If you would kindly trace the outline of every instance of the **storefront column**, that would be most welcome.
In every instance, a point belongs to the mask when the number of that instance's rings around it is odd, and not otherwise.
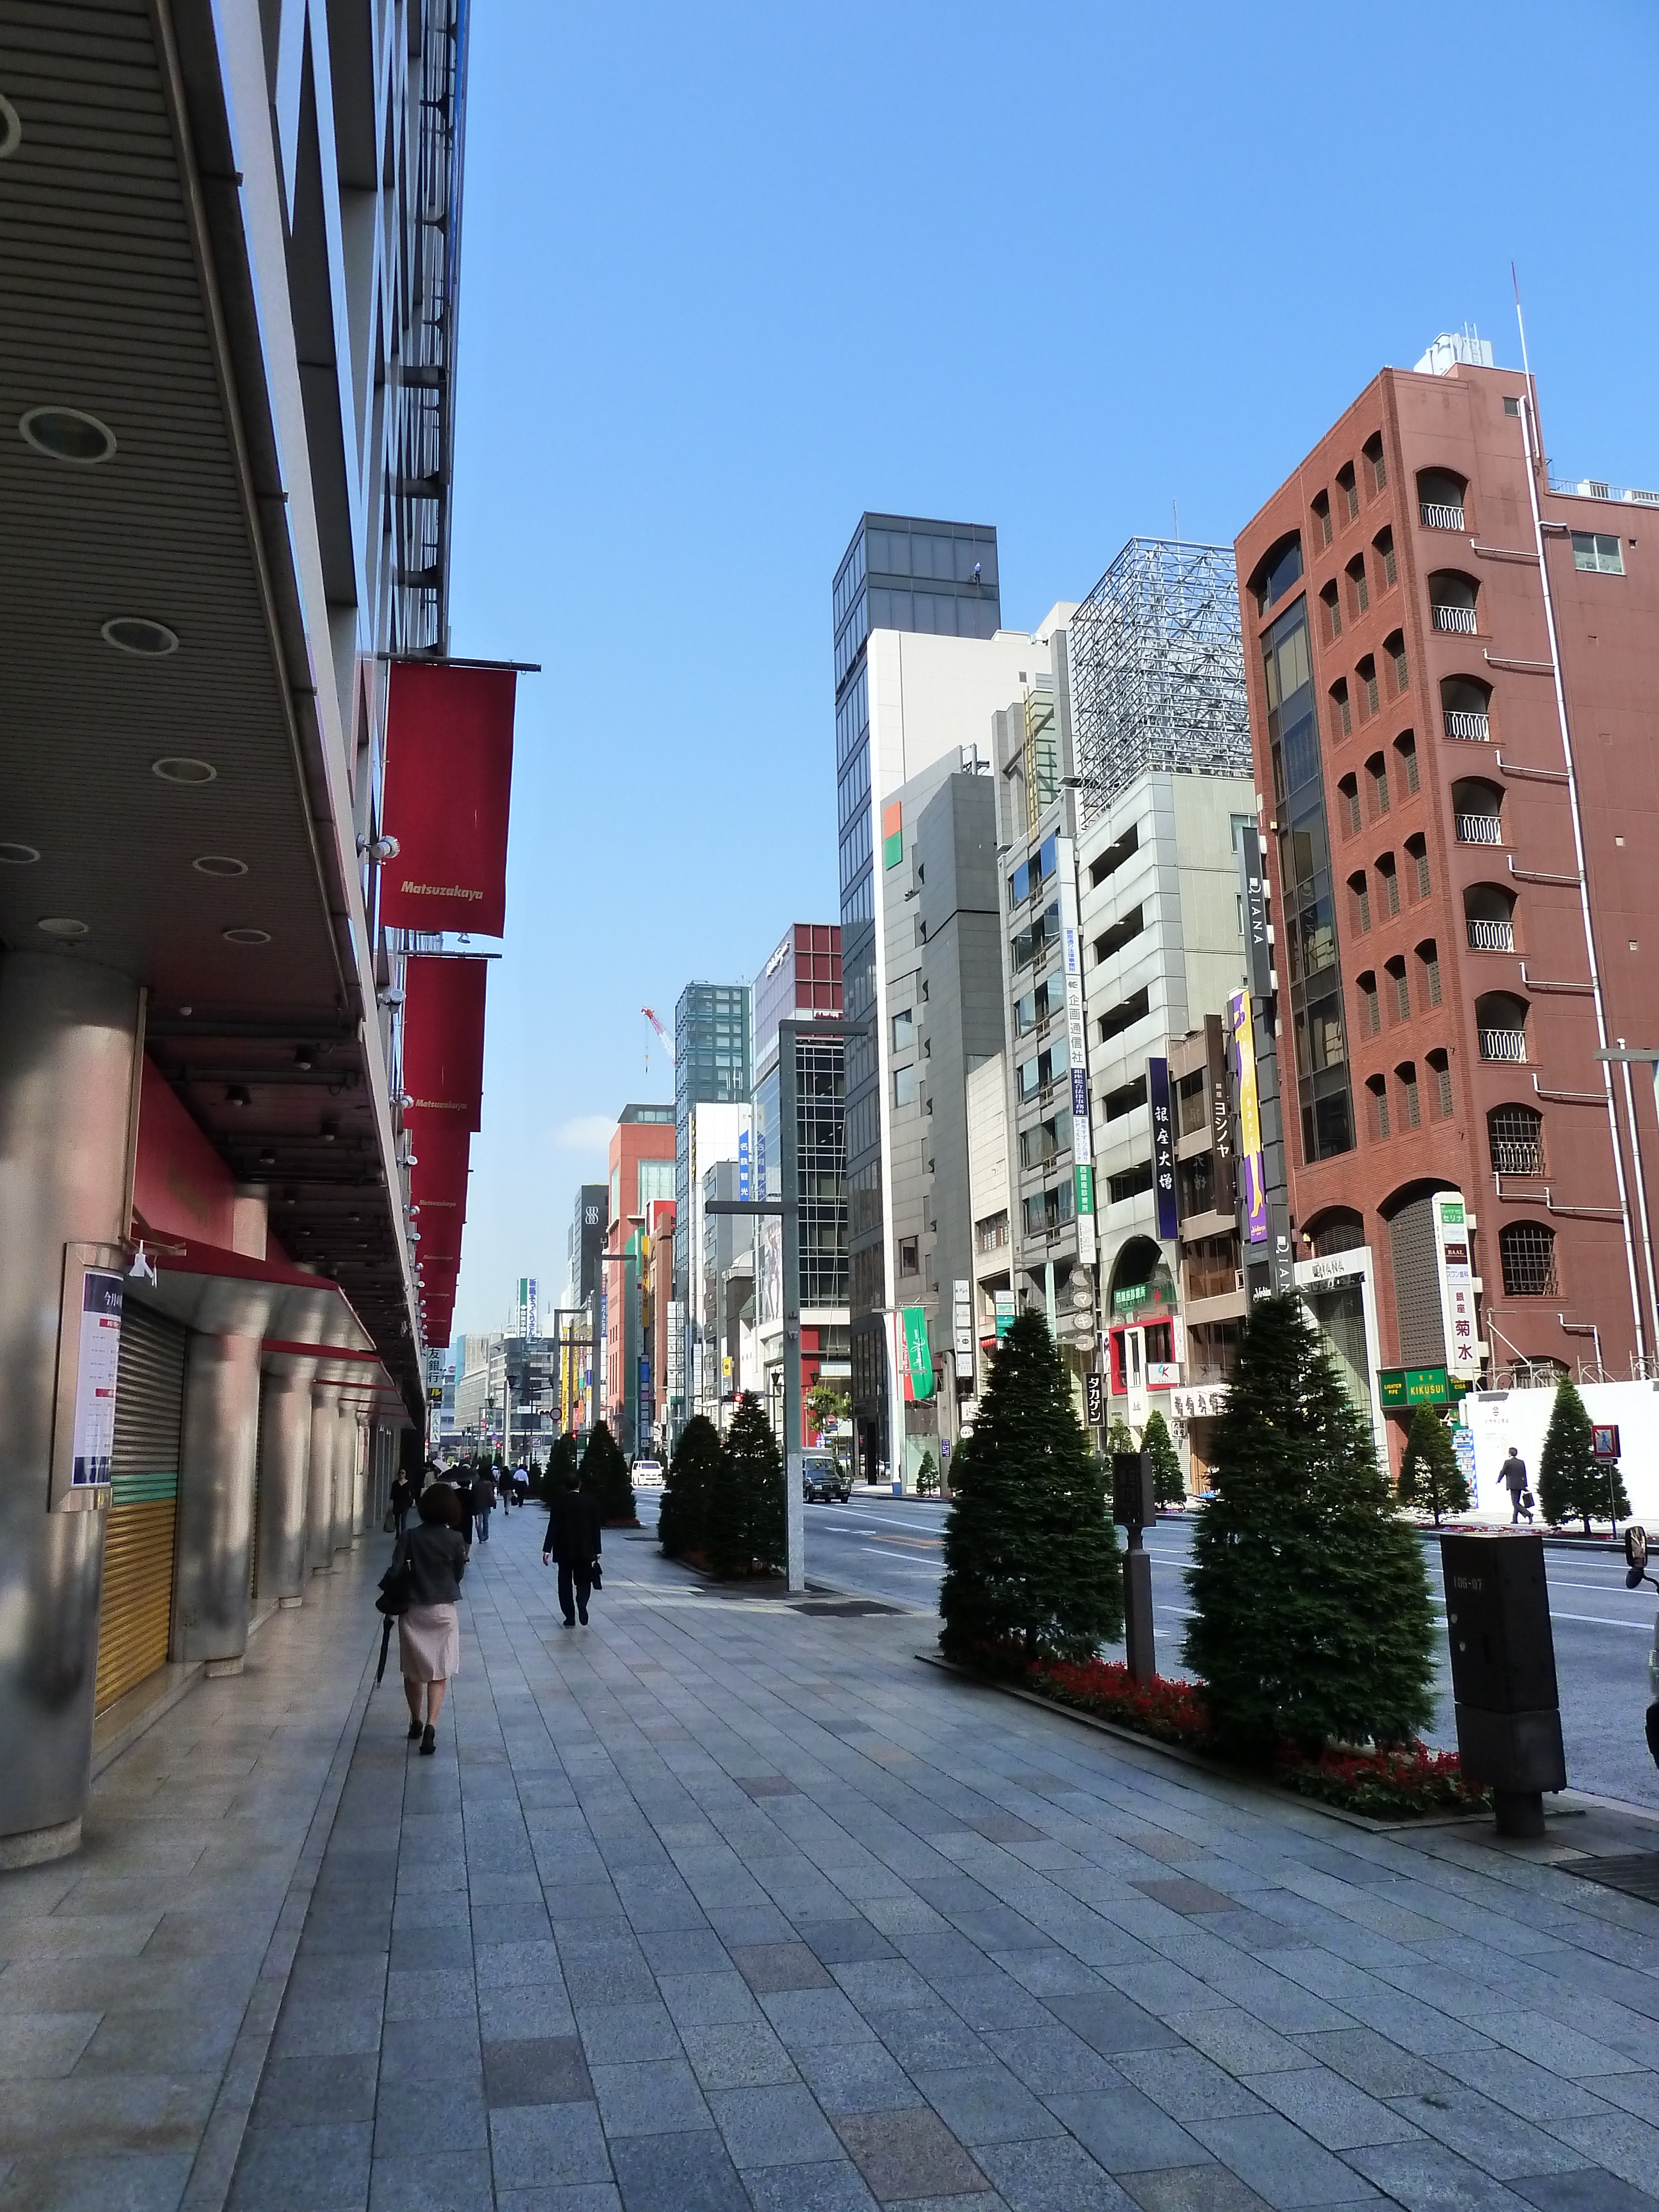
[[[361,1416],[357,1422],[355,1449],[352,1529],[354,1545],[362,1540],[367,1530],[368,1499],[370,1485],[371,1451],[373,1431]]]
[[[339,1383],[326,1380],[313,1386],[311,1442],[307,1479],[307,1560],[311,1573],[331,1572],[334,1545],[334,1457],[339,1427],[338,1411]]]
[[[47,1511],[65,1245],[82,1242],[118,1248],[125,1233],[126,1182],[138,1024],[138,991],[129,980],[68,953],[0,953],[0,1868],[38,1863],[76,1849],[88,1786],[105,1510]]]
[[[268,1289],[222,1281],[214,1293],[213,1330],[192,1329],[187,1345],[176,1541],[173,1660],[205,1662],[210,1674],[238,1674],[243,1666],[247,1638],[253,1489],[258,1438],[262,1333],[271,1300]]]
[[[352,1541],[352,1510],[356,1479],[356,1452],[357,1435],[355,1406],[349,1395],[341,1397],[337,1408],[337,1431],[333,1449],[332,1548],[336,1552],[350,1549]]]
[[[261,1401],[259,1514],[257,1597],[291,1607],[301,1604],[307,1568],[307,1482],[313,1426],[313,1387],[318,1360],[280,1353],[268,1355]]]

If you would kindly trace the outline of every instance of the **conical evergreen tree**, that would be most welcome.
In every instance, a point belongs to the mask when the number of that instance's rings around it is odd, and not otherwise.
[[[1149,1416],[1143,1434],[1141,1449],[1152,1458],[1155,1500],[1160,1506],[1182,1504],[1186,1495],[1186,1486],[1174,1443],[1162,1413],[1155,1409]]]
[[[1437,1528],[1444,1513],[1466,1511],[1472,1503],[1467,1478],[1457,1459],[1452,1437],[1443,1420],[1427,1407],[1419,1407],[1413,1414],[1397,1486],[1401,1504],[1431,1512]]]
[[[553,1443],[545,1468],[542,1471],[538,1480],[532,1477],[532,1493],[550,1505],[555,1495],[566,1486],[570,1471],[576,1465],[574,1439],[568,1434],[562,1432]]]
[[[710,1495],[719,1476],[722,1444],[718,1431],[708,1418],[696,1414],[686,1424],[675,1450],[659,1508],[659,1533],[661,1547],[668,1556],[682,1557],[705,1546]]]
[[[582,1487],[597,1503],[604,1525],[632,1525],[637,1518],[627,1465],[607,1424],[601,1419],[591,1432],[580,1465]]]
[[[1286,1742],[1311,1752],[1331,1741],[1397,1743],[1413,1739],[1432,1714],[1431,1630],[1427,1581],[1418,1536],[1399,1514],[1371,1439],[1297,1302],[1284,1295],[1257,1300],[1245,1322],[1226,1409],[1218,1423],[1213,1496],[1199,1509],[1188,1584],[1195,1611],[1186,1634],[1185,1662],[1202,1676],[1220,1746],[1237,1757],[1268,1759]]]
[[[1584,1534],[1590,1534],[1592,1519],[1611,1517],[1615,1523],[1632,1510],[1616,1462],[1598,1461],[1593,1451],[1592,1424],[1576,1385],[1565,1378],[1558,1385],[1540,1464],[1537,1492],[1540,1510],[1553,1527],[1575,1518],[1582,1520]]]
[[[1042,1314],[1028,1312],[1017,1316],[993,1358],[974,1431],[952,1456],[952,1504],[945,1528],[940,1645],[948,1656],[976,1665],[1005,1666],[1042,1657],[1086,1660],[1122,1633],[1121,1566],[1106,1480],[1073,1409],[1066,1372]]]
[[[734,1577],[783,1568],[786,1553],[786,1498],[782,1458],[760,1400],[752,1392],[741,1395],[722,1443],[720,1462],[708,1495],[704,1545],[709,1567],[719,1577]]]

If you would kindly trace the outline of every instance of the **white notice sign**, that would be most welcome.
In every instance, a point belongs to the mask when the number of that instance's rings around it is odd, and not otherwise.
[[[122,1279],[118,1274],[89,1268],[85,1272],[75,1403],[72,1482],[76,1486],[103,1484],[110,1480],[116,1406],[123,1296]]]

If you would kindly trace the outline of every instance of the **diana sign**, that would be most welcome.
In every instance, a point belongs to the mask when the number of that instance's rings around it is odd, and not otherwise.
[[[1056,839],[1056,863],[1072,1102],[1072,1133],[1078,1259],[1084,1267],[1094,1267],[1097,1252],[1094,1200],[1091,1126],[1089,1114],[1086,1029],[1084,1008],[1074,847],[1071,838]]]

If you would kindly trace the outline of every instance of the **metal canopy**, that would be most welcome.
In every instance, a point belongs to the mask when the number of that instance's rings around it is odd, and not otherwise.
[[[222,100],[210,9],[189,8],[189,68],[169,63],[170,9],[138,0],[44,9],[0,0],[0,85],[22,119],[21,140],[0,166],[0,281],[7,335],[0,388],[0,589],[9,619],[0,684],[5,766],[3,838],[40,856],[0,864],[0,937],[9,945],[118,969],[149,991],[148,1049],[237,1177],[271,1186],[271,1230],[289,1253],[335,1275],[392,1364],[411,1409],[420,1402],[389,1118],[376,1104],[362,1036],[368,937],[343,772],[325,756],[313,686],[332,677],[309,659]],[[115,452],[89,466],[35,449],[19,423],[35,407],[72,408],[108,426]],[[137,618],[174,634],[178,647],[158,656],[118,650],[101,633],[111,619]],[[191,782],[155,769],[183,758],[214,771]],[[41,931],[42,921],[83,925],[72,938]]]

